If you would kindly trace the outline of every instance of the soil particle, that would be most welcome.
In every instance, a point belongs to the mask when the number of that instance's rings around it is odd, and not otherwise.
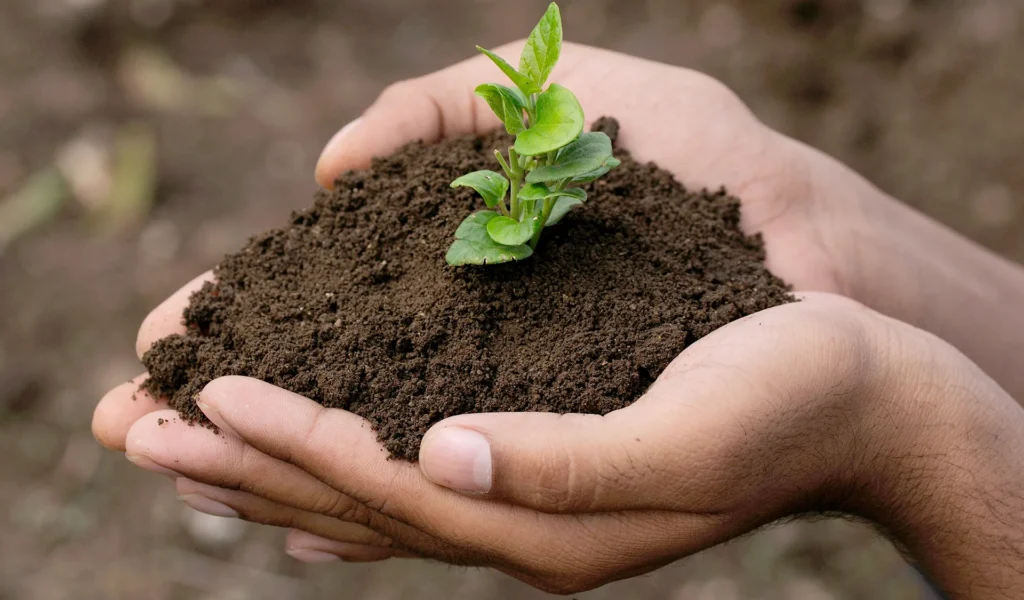
[[[503,134],[449,140],[436,145],[411,144],[365,171],[343,174],[333,192],[319,192],[312,208],[293,214],[289,224],[253,237],[243,249],[226,257],[216,270],[217,280],[194,294],[184,316],[188,332],[159,341],[143,359],[151,375],[143,387],[164,398],[188,421],[210,425],[192,399],[211,379],[232,374],[262,379],[331,407],[347,409],[369,420],[392,457],[415,460],[423,434],[433,423],[455,414],[498,411],[530,411],[606,413],[634,402],[683,348],[730,321],[791,300],[786,285],[766,270],[762,242],[739,231],[740,202],[723,190],[691,192],[654,164],[640,164],[619,150],[622,166],[588,188],[590,200],[546,232],[534,257],[519,263],[478,268],[450,268],[443,256],[460,221],[483,204],[470,190],[451,190],[448,183],[470,170],[494,168],[492,150],[510,145]],[[604,119],[596,125],[615,137],[619,124]]]

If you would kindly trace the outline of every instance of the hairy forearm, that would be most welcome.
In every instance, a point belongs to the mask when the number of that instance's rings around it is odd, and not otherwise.
[[[1018,598],[1024,593],[1024,410],[989,378],[952,349],[937,343],[931,356],[903,362],[886,397],[891,398],[878,410],[877,428],[887,439],[861,483],[858,512],[884,525],[955,600]]]
[[[871,262],[872,273],[856,279],[865,283],[864,295],[874,299],[878,309],[928,330],[953,344],[977,363],[1019,402],[1024,403],[1024,268],[1000,257],[890,198],[877,202],[877,228],[873,233],[877,255]]]
[[[848,295],[883,313],[926,330],[950,342],[975,362],[1020,403],[1024,405],[1024,266],[1008,261],[885,194],[835,161],[828,159],[828,165],[819,172],[819,188],[844,195],[839,202],[849,210],[839,231],[847,271],[841,275]]]

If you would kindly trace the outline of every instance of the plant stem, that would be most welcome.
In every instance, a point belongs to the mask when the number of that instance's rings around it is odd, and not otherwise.
[[[519,221],[521,214],[521,209],[518,197],[523,177],[523,170],[519,163],[519,158],[513,147],[509,147],[509,161],[511,165],[510,184],[511,182],[511,218]]]
[[[557,198],[549,198],[544,200],[544,204],[540,218],[540,225],[534,234],[529,243],[531,249],[536,249],[537,245],[555,204]]]
[[[513,177],[511,181],[511,218],[512,218],[518,221],[520,218],[521,207],[518,198],[521,182],[519,177]]]
[[[505,160],[503,155],[499,150],[495,149],[494,153],[496,157],[507,177],[512,178],[513,174],[508,164]]]
[[[527,112],[529,119],[529,126],[531,127],[535,124],[536,120],[536,94],[532,94],[527,97]]]
[[[531,248],[535,249],[552,211],[558,199],[557,197],[545,199],[540,218],[541,221],[540,226],[531,239],[529,243]],[[568,183],[568,179],[555,184],[552,191],[562,191]]]

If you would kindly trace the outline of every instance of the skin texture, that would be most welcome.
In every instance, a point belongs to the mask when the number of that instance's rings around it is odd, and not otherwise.
[[[222,430],[221,436],[183,424],[156,399],[131,400],[137,381],[110,391],[97,406],[93,427],[97,440],[141,466],[175,478],[180,498],[200,510],[293,529],[285,545],[290,555],[312,562],[419,556],[455,563],[492,566],[543,589],[571,593],[648,571],[791,514],[835,509],[870,518],[889,530],[955,598],[1008,598],[1024,587],[1024,412],[1010,395],[1023,396],[1020,356],[1024,278],[1018,269],[901,206],[831,159],[767,129],[722,85],[698,73],[570,44],[552,78],[575,91],[591,118],[610,114],[622,122],[621,143],[642,160],[654,160],[691,185],[726,186],[744,201],[744,228],[764,235],[771,270],[807,293],[801,303],[771,309],[725,327],[686,350],[639,402],[606,416],[524,414],[466,415],[441,422],[425,438],[419,465],[386,460],[365,421],[254,380],[230,377],[212,382],[201,395],[201,408]],[[475,84],[501,77],[482,56],[429,76],[390,87],[364,116],[333,138],[317,168],[317,180],[327,187],[343,169],[359,168],[413,139],[433,139],[495,128],[499,123],[471,92]],[[189,284],[148,316],[139,333],[139,353],[161,337],[180,331],[180,311],[207,274]],[[504,56],[517,55],[520,44],[498,50]],[[941,334],[964,353],[914,325]],[[900,323],[862,304],[914,324]]]

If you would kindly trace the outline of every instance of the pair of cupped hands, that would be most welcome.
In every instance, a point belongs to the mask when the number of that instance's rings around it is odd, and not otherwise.
[[[873,249],[873,221],[895,210],[893,201],[834,160],[766,128],[724,85],[693,71],[577,45],[567,45],[553,79],[574,90],[591,118],[613,115],[621,122],[620,143],[642,161],[655,161],[691,187],[724,185],[743,202],[743,228],[763,235],[770,269],[795,287],[801,300],[733,322],[686,349],[637,403],[605,416],[537,414],[473,414],[447,419],[429,430],[417,463],[388,460],[367,423],[350,412],[324,409],[310,400],[253,379],[231,376],[209,383],[197,402],[221,433],[183,423],[161,400],[137,391],[143,376],[108,393],[96,408],[93,429],[98,441],[143,468],[172,477],[181,501],[201,511],[290,529],[286,552],[308,562],[430,558],[454,564],[493,567],[542,589],[569,593],[649,571],[788,515],[819,510],[844,510],[879,522],[940,573],[945,559],[929,556],[934,541],[914,515],[945,485],[940,462],[970,468],[970,453],[948,455],[944,443],[968,447],[977,431],[1020,410],[1004,391],[959,351],[933,335],[868,308],[901,307],[871,282],[873,263],[885,267],[886,259]],[[388,88],[364,115],[334,136],[317,167],[316,180],[328,189],[341,171],[363,168],[407,142],[484,132],[499,125],[472,88],[494,77],[493,67],[482,57]],[[186,285],[145,318],[137,342],[140,355],[161,338],[182,331],[181,315],[191,293],[211,276],[207,273]],[[953,388],[984,399],[987,417],[976,418],[943,391]],[[499,50],[500,55],[516,55],[520,43]]]

